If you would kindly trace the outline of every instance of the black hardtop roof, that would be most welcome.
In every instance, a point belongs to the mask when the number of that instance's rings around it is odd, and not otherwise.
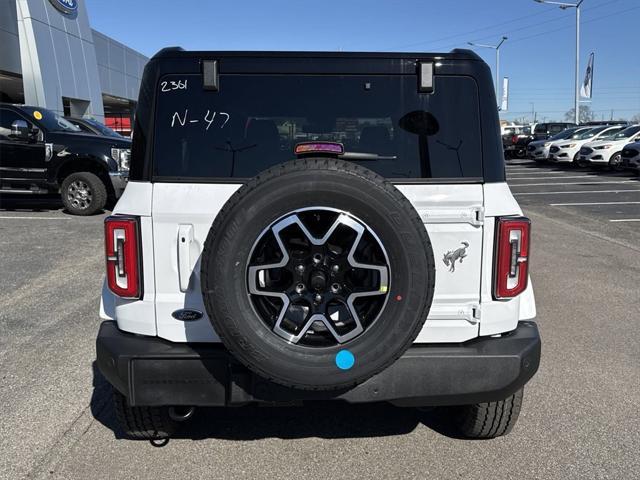
[[[226,57],[277,58],[332,58],[393,59],[441,59],[467,61],[483,61],[473,50],[464,49],[455,49],[447,53],[425,52],[353,52],[331,51],[188,51],[180,47],[166,47],[157,52],[151,59],[176,58]]]

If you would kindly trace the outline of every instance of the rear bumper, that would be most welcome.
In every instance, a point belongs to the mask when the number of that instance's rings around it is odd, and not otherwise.
[[[540,359],[541,343],[537,327],[533,321],[519,322],[517,329],[499,338],[483,337],[460,344],[448,344],[414,345],[390,367],[360,385],[347,390],[324,392],[316,392],[293,389],[274,384],[254,374],[236,362],[221,344],[183,344],[173,343],[154,337],[145,337],[119,331],[114,321],[106,321],[101,324],[97,340],[97,363],[101,372],[114,387],[128,397],[131,405],[175,405],[220,406],[259,402],[273,403],[310,400],[342,400],[354,403],[385,401],[410,406],[462,405],[503,399],[520,389],[537,371]]]

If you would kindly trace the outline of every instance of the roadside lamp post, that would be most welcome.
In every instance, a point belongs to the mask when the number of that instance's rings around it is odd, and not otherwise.
[[[502,45],[507,39],[509,37],[503,36],[498,44],[494,45],[480,44],[472,42],[466,42],[471,46],[494,49],[496,52],[496,72],[495,74],[496,78],[495,82],[496,98],[498,105],[500,105],[500,101],[499,72],[499,50]]]
[[[535,2],[545,4],[558,5],[563,10],[574,8],[576,9],[576,46],[575,69],[575,104],[574,108],[575,112],[574,117],[574,122],[577,126],[579,123],[579,85],[580,87],[579,78],[579,52],[580,30],[580,7],[584,0],[578,0],[577,3],[569,3],[546,0],[534,0]]]

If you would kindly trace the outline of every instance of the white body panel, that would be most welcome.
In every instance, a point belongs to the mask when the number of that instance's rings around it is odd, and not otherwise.
[[[122,214],[139,216],[142,252],[142,260],[143,296],[142,300],[127,300],[114,295],[104,285],[101,306],[101,318],[116,320],[120,329],[129,332],[147,335],[157,335],[155,320],[155,282],[156,278],[153,251],[153,228],[151,218],[153,184],[146,182],[129,182],[124,192],[113,211],[113,215]]]
[[[120,329],[134,333],[158,336],[174,342],[219,342],[218,338],[206,314],[200,289],[200,259],[204,243],[215,217],[229,198],[241,185],[237,184],[140,183],[131,181],[113,214],[140,215],[142,237],[144,296],[141,301],[122,300],[104,288],[101,306],[101,318],[116,319]],[[494,216],[522,214],[506,183],[495,184],[432,184],[398,185],[399,190],[411,201],[424,222],[432,243],[436,267],[436,281],[433,304],[424,327],[416,339],[417,343],[461,342],[480,336],[506,332],[516,328],[518,320],[536,316],[532,287],[519,297],[506,301],[493,301],[492,292]],[[461,247],[463,241],[468,243],[465,260],[456,263],[453,273],[443,261],[444,253]],[[200,320],[182,321],[174,318],[171,313],[184,308],[195,309],[205,314]]]
[[[592,137],[585,139],[572,139],[562,140],[555,142],[550,146],[550,151],[555,146],[559,148],[559,151],[555,152],[549,154],[549,160],[562,163],[567,162],[573,162],[574,158],[582,147],[589,142],[593,142],[604,136],[611,134],[622,129],[620,126],[613,126],[603,130]]]
[[[529,157],[535,160],[545,160],[549,158],[549,151],[550,147],[553,142],[547,139],[548,140],[538,140],[530,142],[527,147],[527,153]]]
[[[580,152],[580,159],[583,161],[595,164],[608,164],[612,156],[617,153],[620,153],[627,144],[631,143],[640,137],[640,133],[629,138],[625,138],[620,140],[601,140],[590,142],[583,146],[592,149],[591,153],[584,155]]]

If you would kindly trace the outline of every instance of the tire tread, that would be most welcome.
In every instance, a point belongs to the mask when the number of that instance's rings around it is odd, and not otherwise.
[[[176,422],[170,418],[167,411],[167,407],[133,407],[129,405],[126,397],[122,394],[114,389],[113,392],[113,401],[116,418],[119,424],[127,436],[134,439],[149,440],[168,438],[173,434],[176,428]]]
[[[517,421],[522,404],[523,396],[523,388],[512,395],[502,400],[458,407],[455,412],[458,428],[461,434],[468,438],[494,438],[508,434],[513,428]]]

